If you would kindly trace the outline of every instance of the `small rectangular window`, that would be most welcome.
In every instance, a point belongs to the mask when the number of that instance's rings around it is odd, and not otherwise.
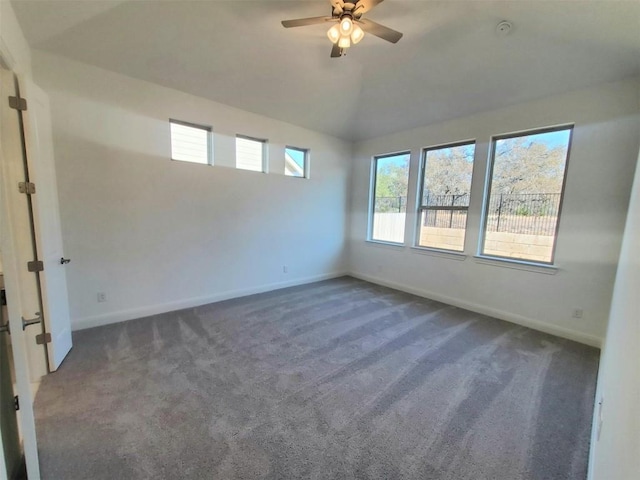
[[[404,237],[406,214],[406,206],[410,157],[409,152],[374,157],[373,161],[372,176],[372,199],[370,209],[370,221],[369,240],[396,243],[404,243]]]
[[[211,127],[203,126],[175,120],[170,120],[171,142],[171,156],[172,160],[182,161],[203,164],[212,164],[212,142]]]
[[[531,132],[493,137],[489,176],[484,211],[484,228],[481,247],[481,255],[552,264],[553,261],[569,152],[573,127],[562,127]]]
[[[308,150],[294,147],[285,147],[285,170],[284,172],[286,176],[301,177],[308,177]]]
[[[253,171],[263,172],[267,172],[266,151],[266,140],[265,140],[238,135],[236,137],[236,168]]]
[[[464,246],[475,150],[475,142],[464,143],[425,149],[422,158],[420,198],[417,209],[419,225],[416,242],[417,246],[456,251],[464,251]]]

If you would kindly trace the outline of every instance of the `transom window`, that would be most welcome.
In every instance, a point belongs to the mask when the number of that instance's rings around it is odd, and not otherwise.
[[[171,155],[172,160],[204,164],[212,164],[212,142],[211,127],[203,126],[181,121],[170,119]]]
[[[308,150],[294,147],[285,147],[285,168],[284,172],[286,176],[299,177],[308,177]]]
[[[266,140],[249,137],[241,135],[236,135],[236,168],[241,169],[262,172],[267,172],[267,159],[266,150],[267,142]]]

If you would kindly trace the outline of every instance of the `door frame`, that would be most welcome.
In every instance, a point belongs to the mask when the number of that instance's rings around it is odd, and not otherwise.
[[[22,329],[21,286],[19,280],[17,260],[15,253],[15,238],[11,222],[11,215],[7,195],[7,191],[11,186],[7,177],[7,162],[2,158],[3,154],[0,148],[0,239],[7,306],[11,335],[17,393],[20,399],[19,422],[21,429],[25,461],[29,478],[36,480],[40,478],[40,473],[34,412],[26,342],[24,333]],[[15,63],[2,38],[0,36],[0,68],[7,70],[14,76]],[[3,103],[9,100],[0,98]],[[1,463],[4,464],[4,456]]]

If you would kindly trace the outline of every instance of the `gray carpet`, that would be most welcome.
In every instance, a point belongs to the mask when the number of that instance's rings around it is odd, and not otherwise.
[[[59,371],[43,379],[35,404],[42,473],[48,479],[368,479],[585,479],[599,350],[447,305],[346,277],[78,332],[74,336],[74,348]]]

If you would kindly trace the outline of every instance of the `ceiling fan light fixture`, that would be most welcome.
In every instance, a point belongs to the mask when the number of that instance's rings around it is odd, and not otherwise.
[[[340,28],[338,24],[337,24],[333,26],[328,30],[327,35],[330,41],[335,44],[339,41],[341,35],[340,34]]]
[[[354,45],[360,42],[364,36],[364,32],[360,26],[356,24],[355,26],[354,24],[353,30],[351,36],[351,41]]]
[[[338,42],[338,46],[341,48],[345,49],[350,47],[351,43],[350,37],[348,36],[341,36]]]
[[[365,37],[365,32],[391,43],[396,43],[402,38],[403,34],[390,28],[370,20],[363,18],[363,15],[385,0],[328,0],[332,6],[331,15],[285,20],[281,22],[284,28],[302,27],[330,23],[330,28],[325,32],[332,44],[331,59],[344,56],[346,49],[360,42]]]

